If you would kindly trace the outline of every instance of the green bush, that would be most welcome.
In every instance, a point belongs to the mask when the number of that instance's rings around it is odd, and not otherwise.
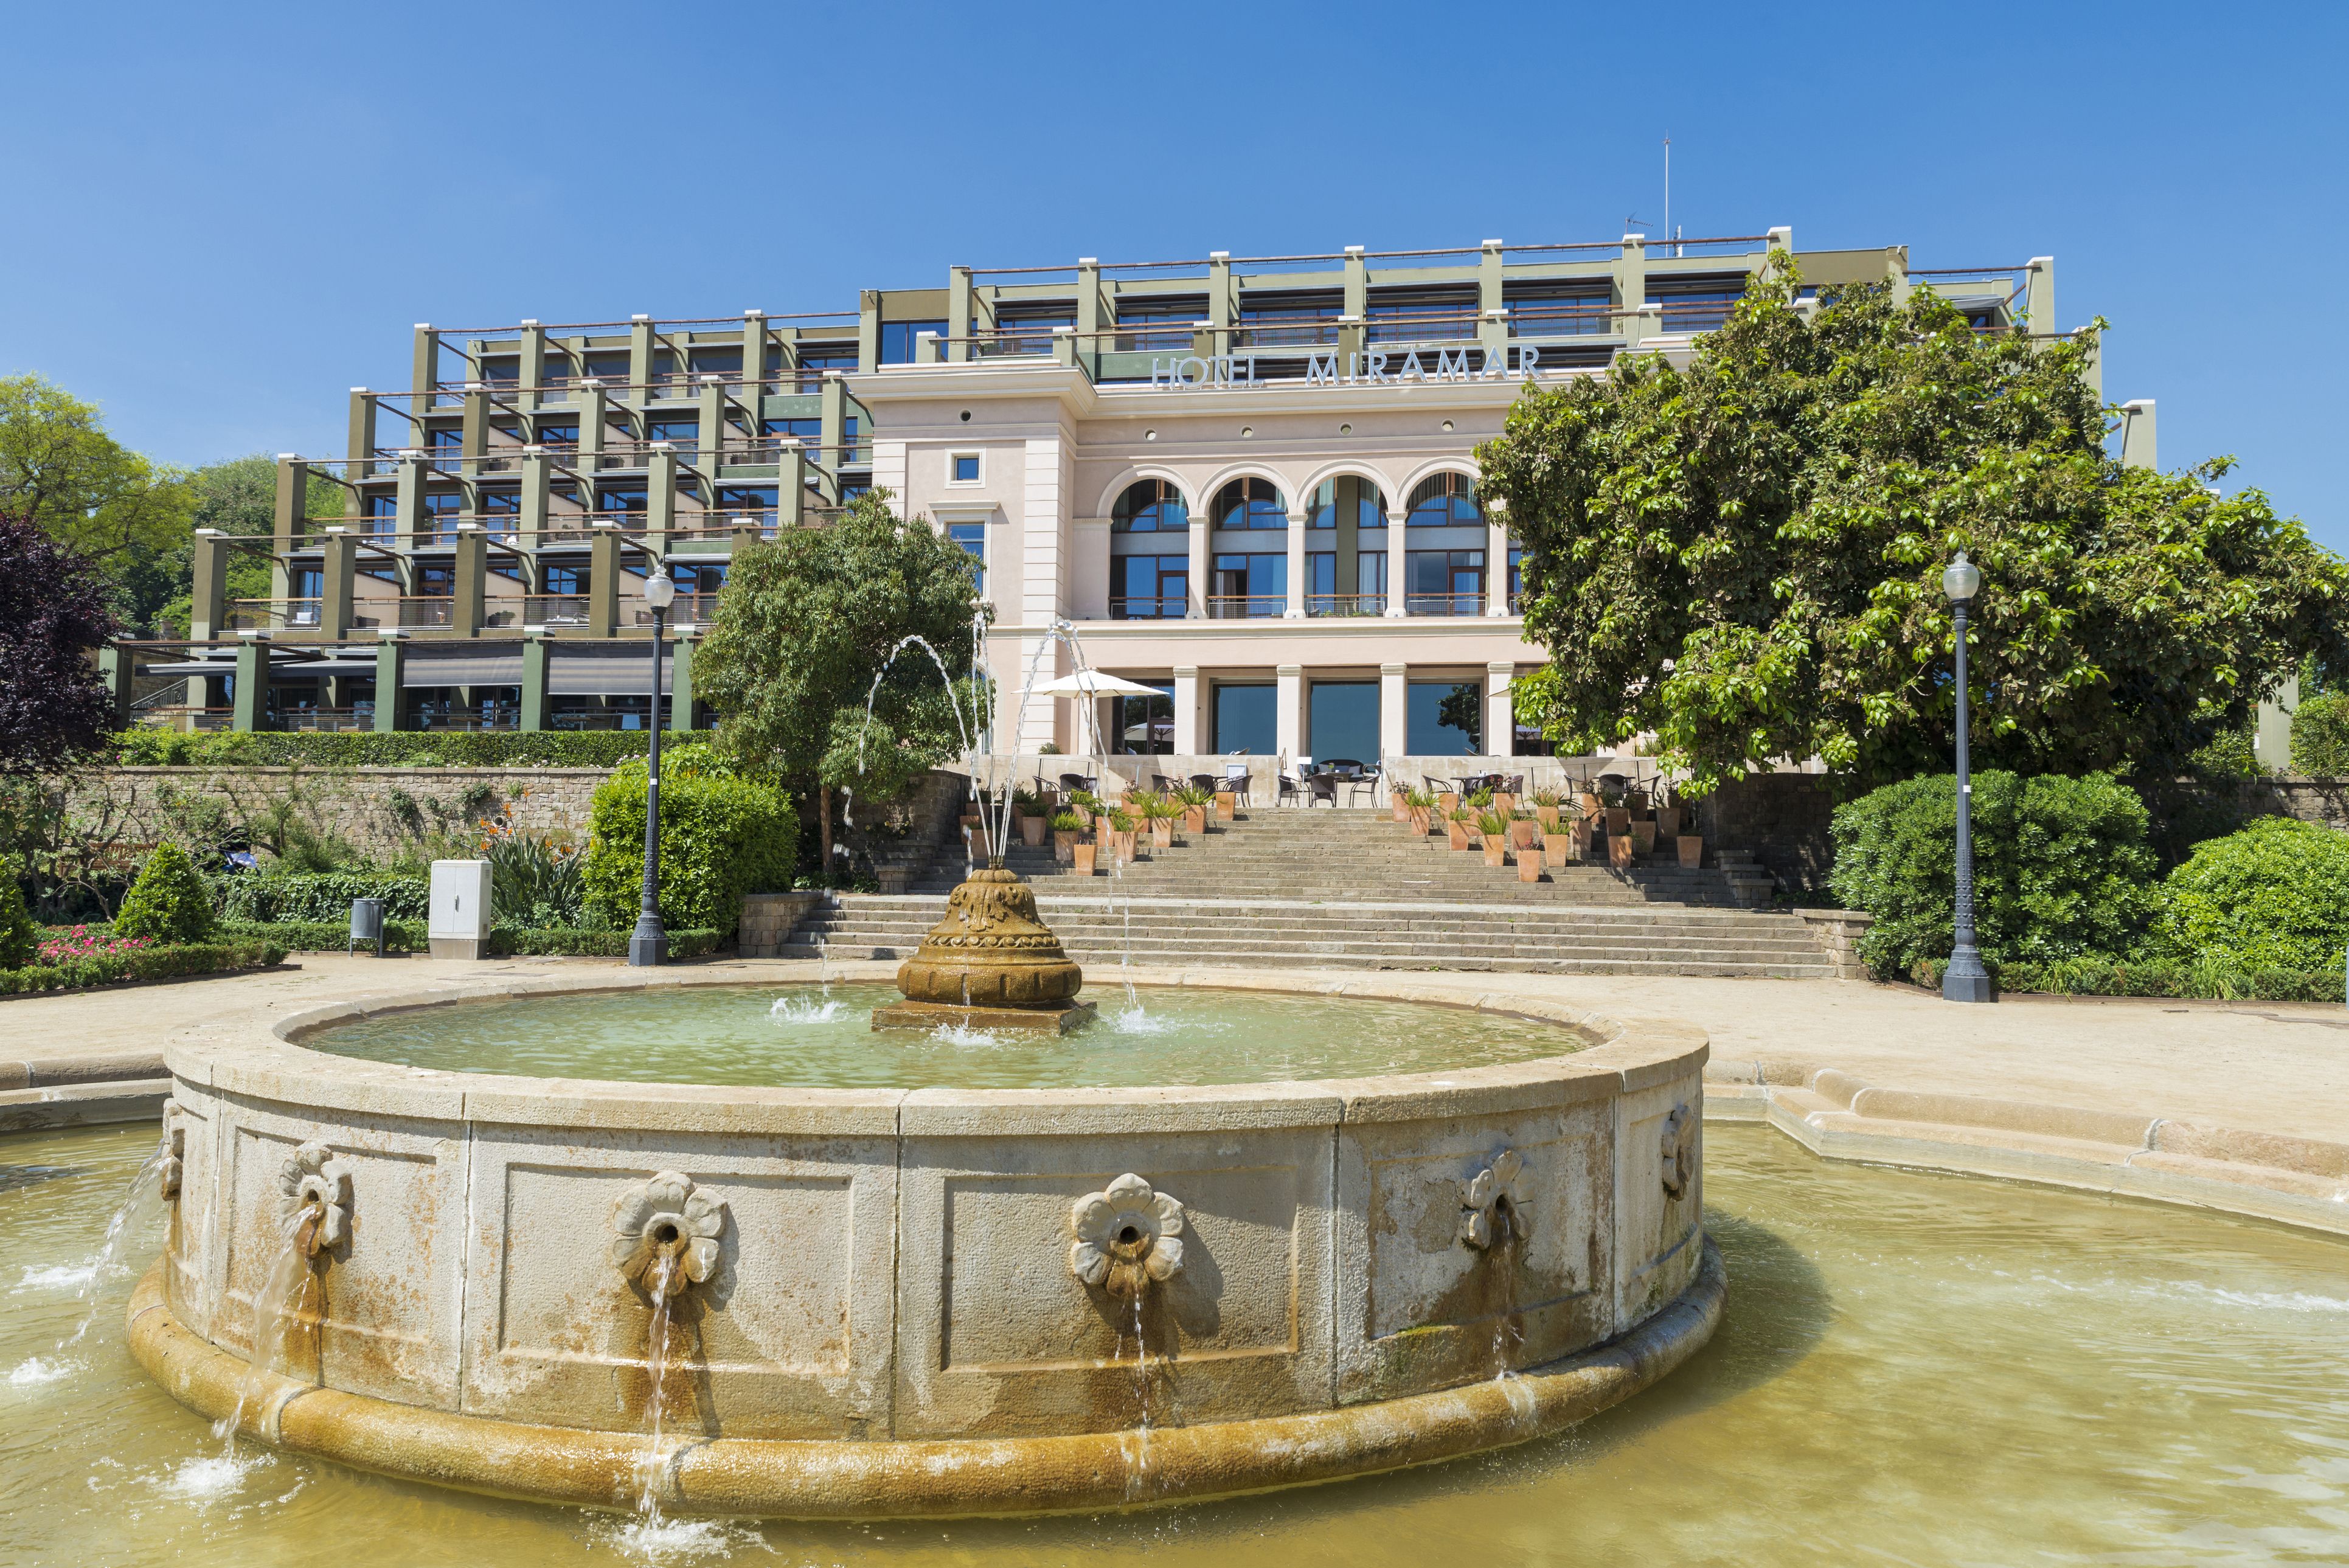
[[[2046,964],[2009,964],[1994,971],[1998,987],[2002,992],[2192,999],[2245,999],[2341,1003],[2345,997],[2342,970],[2242,969],[2220,963],[2154,958],[2119,961],[2085,957]],[[1947,960],[1924,960],[1913,966],[1909,978],[1924,988],[1939,991]]]
[[[212,934],[214,919],[209,891],[186,852],[176,844],[165,842],[151,851],[112,923],[117,935],[147,937],[162,944],[204,943]]]
[[[240,940],[223,943],[167,944],[59,963],[0,970],[0,995],[77,989],[119,983],[181,977],[274,965],[282,961],[286,949],[273,940]]]
[[[340,920],[290,920],[265,922],[222,920],[217,930],[223,939],[267,941],[287,951],[341,952],[350,947],[347,917]],[[384,923],[386,953],[418,953],[428,949],[428,923],[422,920],[394,920],[388,917]]]
[[[749,892],[787,890],[796,860],[797,816],[788,797],[771,781],[741,776],[719,766],[705,749],[696,748],[686,759],[664,767],[661,794],[659,907],[665,924],[674,929],[711,928],[730,935],[738,924],[742,899]],[[634,925],[640,904],[647,787],[647,768],[632,762],[618,769],[594,794],[585,872],[588,913],[622,934]]]
[[[27,909],[14,861],[0,856],[0,969],[18,968],[33,961],[40,937],[40,931]]]
[[[2247,970],[2340,971],[2349,936],[2349,835],[2287,818],[2261,818],[2233,834],[2204,842],[2167,878],[2155,938],[2159,950],[2182,960],[2202,960]]]
[[[497,955],[568,956],[626,956],[630,929],[535,928],[495,926],[490,936],[490,950]],[[730,934],[708,927],[668,931],[670,958],[682,959],[702,956],[727,945]]]
[[[2349,778],[2349,693],[2328,693],[2303,698],[2292,717],[2291,728],[2291,757],[2292,772],[2306,776],[2333,779]]]
[[[128,766],[332,766],[566,767],[609,768],[647,752],[649,738],[647,731],[611,731],[324,733],[215,732],[194,735],[142,727],[116,735],[111,741],[118,763]]]
[[[2147,813],[2137,794],[2105,776],[2018,778],[2008,772],[1973,774],[1972,819],[1978,940],[1987,963],[2040,962],[2127,952],[2135,947],[2156,905],[2156,858],[2147,842]],[[1907,974],[1920,960],[1947,958],[1953,946],[1955,783],[1953,775],[1914,779],[1878,789],[1838,809],[1832,821],[1837,857],[1830,882],[1844,905],[1876,916],[1860,946],[1861,955],[1879,976]]]
[[[386,874],[327,872],[283,875],[244,874],[225,878],[216,884],[220,893],[219,913],[224,921],[249,923],[347,923],[350,903],[362,896],[383,899],[386,920],[424,921],[429,918],[429,878]]]

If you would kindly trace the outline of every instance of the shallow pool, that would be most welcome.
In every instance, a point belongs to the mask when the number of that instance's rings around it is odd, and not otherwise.
[[[1106,1518],[858,1526],[682,1524],[648,1542],[623,1520],[439,1491],[246,1448],[233,1454],[135,1367],[121,1344],[128,1274],[92,1281],[86,1269],[125,1181],[154,1142],[151,1130],[98,1130],[0,1140],[0,1562],[67,1564],[563,1564],[642,1561],[980,1568],[1147,1562],[1216,1568],[1648,1563],[2171,1564],[2349,1562],[2349,1245],[2244,1221],[2003,1183],[1820,1163],[1765,1130],[1714,1124],[1706,1130],[1711,1222],[1731,1271],[1729,1308],[1713,1343],[1659,1387],[1557,1439],[1441,1467],[1288,1493]],[[151,1204],[131,1250],[141,1267],[158,1243]],[[89,1336],[60,1358],[54,1348],[94,1304]]]

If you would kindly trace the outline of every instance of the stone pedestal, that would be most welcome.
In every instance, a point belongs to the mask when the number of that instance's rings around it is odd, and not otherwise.
[[[1092,1021],[1096,1015],[1095,1004],[1086,1002],[1045,1008],[965,1006],[915,1001],[907,1001],[878,1007],[872,1013],[872,1027],[876,1030],[894,1029],[932,1030],[943,1026],[959,1026],[980,1029],[1013,1028],[1068,1034]]]
[[[1033,890],[999,861],[974,872],[949,894],[946,916],[925,935],[915,956],[901,965],[895,985],[907,1000],[874,1010],[874,1028],[927,1028],[957,1024],[978,1027],[1020,1027],[1065,1033],[1092,1018],[1094,1008],[1073,1001],[1082,983],[1081,967],[1069,959],[1058,938],[1040,921]]]

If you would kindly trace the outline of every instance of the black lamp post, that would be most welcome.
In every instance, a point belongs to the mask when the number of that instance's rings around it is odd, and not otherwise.
[[[1968,748],[1969,695],[1966,665],[1968,607],[1981,588],[1982,574],[1961,552],[1943,573],[1942,587],[1954,613],[1956,703],[1956,797],[1954,949],[1944,976],[1942,993],[1946,1001],[1985,1003],[1994,1000],[1991,981],[1978,951],[1975,924],[1973,869],[1970,824],[1971,783]]]
[[[676,595],[676,583],[664,572],[655,572],[647,581],[643,594],[653,614],[651,698],[649,707],[650,736],[641,911],[628,943],[627,962],[630,966],[657,966],[667,959],[668,943],[658,911],[658,816],[662,686],[665,616]]]

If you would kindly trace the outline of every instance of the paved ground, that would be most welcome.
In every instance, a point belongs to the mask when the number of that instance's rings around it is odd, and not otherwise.
[[[1857,982],[1413,974],[1410,980],[1488,995],[1516,993],[1565,998],[1626,1019],[1671,1016],[1708,1030],[1716,1057],[1791,1060],[1838,1068],[1881,1085],[2180,1119],[2338,1142],[2349,1140],[2349,1009],[2305,1005],[2013,998],[1988,1007],[1961,1007],[1909,989]],[[297,970],[132,988],[76,996],[0,999],[0,1067],[80,1057],[151,1057],[181,1031],[267,1022],[298,1007],[443,979],[482,980],[603,961],[546,960],[480,964],[307,954]],[[802,961],[736,961],[701,966],[774,981],[812,977],[815,965]],[[835,965],[843,976],[884,977],[895,964]],[[1315,977],[1333,982],[1364,980],[1363,973],[1334,971]]]

